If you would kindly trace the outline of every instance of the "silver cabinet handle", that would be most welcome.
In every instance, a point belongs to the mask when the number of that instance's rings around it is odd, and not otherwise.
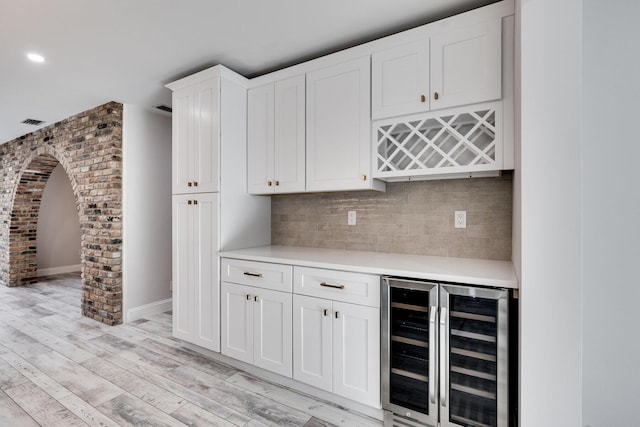
[[[448,343],[447,340],[447,308],[443,307],[441,308],[440,325],[440,375],[439,381],[440,385],[440,402],[442,407],[447,407],[447,385],[448,387],[447,375],[448,363],[445,362],[448,349],[447,348]]]
[[[246,272],[242,273],[247,276],[262,278],[262,274],[260,273]]]
[[[437,306],[431,306],[430,309],[429,334],[429,395],[432,404],[435,404],[436,398],[436,366],[436,341],[436,320]]]
[[[250,294],[246,294],[246,300],[250,300],[251,299],[251,295]]]
[[[324,282],[322,282],[321,281],[320,286],[339,289],[344,289],[345,287],[345,285],[335,285]]]
[[[323,315],[326,317],[328,314],[328,309],[323,309]]]
[[[260,298],[257,294],[254,298],[255,303],[256,302],[260,301]]]
[[[338,310],[337,312],[336,310],[335,314],[335,318],[338,319],[340,315]]]

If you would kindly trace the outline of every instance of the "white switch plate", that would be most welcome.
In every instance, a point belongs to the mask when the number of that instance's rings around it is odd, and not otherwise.
[[[348,211],[348,225],[356,225],[356,211]]]
[[[457,228],[466,228],[466,211],[455,211],[454,216],[454,227]]]

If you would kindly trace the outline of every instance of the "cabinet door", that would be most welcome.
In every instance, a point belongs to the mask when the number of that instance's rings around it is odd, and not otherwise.
[[[274,84],[264,86],[248,90],[248,193],[253,194],[269,194],[274,192],[274,132]]]
[[[501,18],[473,26],[450,31],[431,37],[431,109],[437,109],[470,104],[498,99],[501,97],[501,72],[502,68],[501,55],[502,42],[501,37]]]
[[[254,288],[254,314],[253,323],[254,354],[253,363],[257,366],[290,378],[292,374],[292,294],[283,292]]]
[[[197,298],[194,281],[196,277],[195,270],[195,261],[193,239],[195,225],[194,221],[195,213],[188,201],[192,200],[190,195],[177,195],[172,197],[172,256],[173,264],[172,268],[173,294],[172,298],[173,310],[173,336],[186,341],[193,342],[195,335],[195,309],[197,302]]]
[[[176,90],[173,94],[173,104],[174,108],[172,121],[173,161],[172,166],[173,194],[204,192],[219,192],[219,169],[218,165],[219,147],[219,81],[217,77],[194,86]]]
[[[333,392],[342,396],[375,407],[380,407],[380,313],[378,308],[369,307],[334,301],[333,306],[334,311],[333,328]]]
[[[172,97],[173,110],[172,119],[172,194],[182,194],[192,191],[187,182],[193,182],[194,179],[192,175],[194,169],[193,158],[190,154],[194,149],[193,126],[193,115],[191,114],[193,102],[193,92],[192,88],[187,88],[174,91]]]
[[[301,192],[305,190],[305,76],[301,75],[275,83],[275,131],[274,184],[276,193]]]
[[[372,55],[372,115],[373,119],[402,115],[425,111],[429,110],[429,39],[425,39],[376,53]]]
[[[194,87],[193,92],[193,121],[194,149],[192,153],[194,167],[192,192],[219,192],[219,96],[220,92],[219,85],[219,78],[215,77]]]
[[[214,351],[220,351],[219,274],[218,240],[219,231],[218,227],[219,197],[218,193],[204,193],[191,195],[194,218],[193,236],[194,248],[194,273],[192,279],[195,284],[195,296],[191,309],[194,313],[196,330],[193,343]]]
[[[306,183],[307,191],[323,191],[371,189],[370,164],[370,60],[368,56],[312,72],[307,74],[307,124]]]
[[[332,391],[332,314],[332,302],[329,300],[299,295],[293,295],[293,354],[294,358],[293,371],[294,379],[327,391]]]
[[[205,194],[185,194],[173,196],[173,236],[173,333],[176,337],[215,351],[220,351],[220,334],[218,268],[218,258],[216,254],[218,250],[218,195],[214,193]]]
[[[247,363],[253,363],[253,315],[254,311],[253,300],[253,288],[248,286],[233,284],[222,282],[221,287],[221,298],[222,302],[221,307],[221,334],[222,336],[221,353]]]
[[[218,259],[216,255],[218,248],[218,195],[214,193],[177,195],[173,197],[172,237],[173,241],[173,335],[179,338],[214,351],[220,351],[220,343]]]

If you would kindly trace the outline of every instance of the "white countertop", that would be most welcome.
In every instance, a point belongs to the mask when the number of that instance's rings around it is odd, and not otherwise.
[[[454,282],[475,285],[518,289],[518,283],[511,261],[503,261],[463,258],[442,257],[375,252],[287,246],[265,246],[251,248],[219,252],[220,257],[266,262],[349,271],[381,275],[387,275],[447,282]]]

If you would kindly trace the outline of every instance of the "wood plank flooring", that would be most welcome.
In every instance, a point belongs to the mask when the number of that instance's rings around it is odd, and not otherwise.
[[[38,283],[18,288],[0,287],[0,426],[245,426],[249,427],[270,426],[381,426],[381,422],[343,409],[310,396],[263,381],[236,369],[214,361],[183,346],[171,336],[171,312],[165,313],[125,325],[110,327],[80,316],[80,274],[65,274],[43,278]]]

